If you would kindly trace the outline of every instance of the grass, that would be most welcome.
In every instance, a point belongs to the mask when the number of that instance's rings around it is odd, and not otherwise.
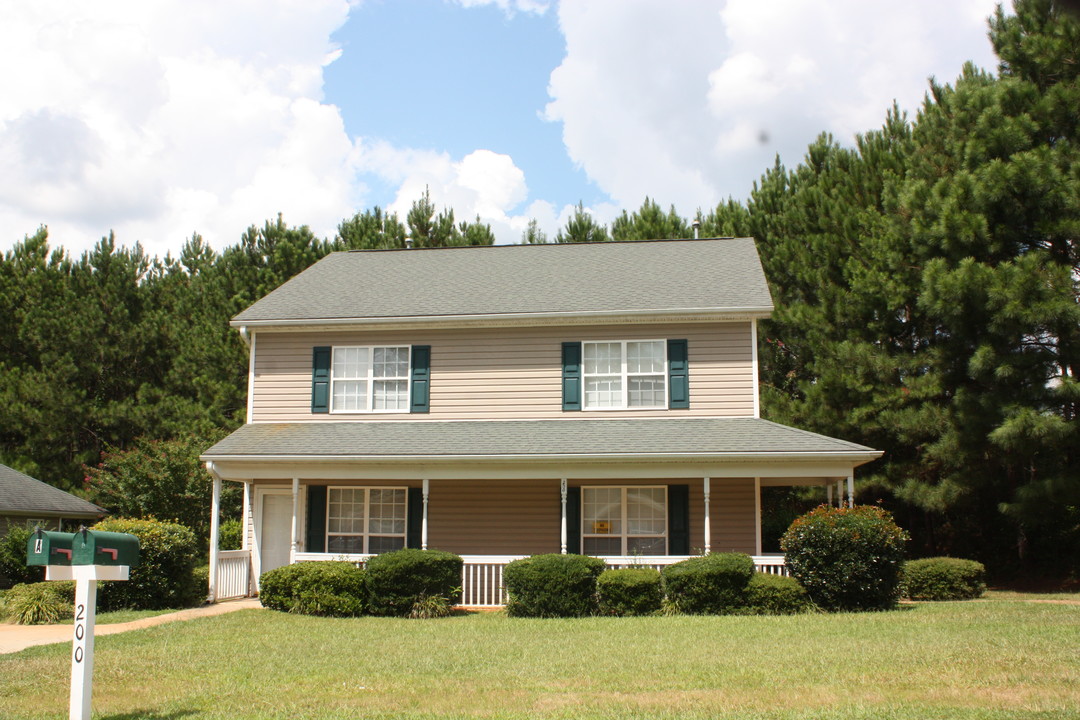
[[[98,720],[260,718],[511,718],[685,718],[825,720],[991,720],[1080,718],[1080,606],[993,599],[967,603],[919,603],[895,612],[784,617],[675,617],[550,620],[509,619],[503,613],[476,613],[429,621],[366,618],[322,619],[251,610],[97,638],[94,706]],[[56,644],[0,657],[0,716],[12,720],[66,717],[70,647]]]
[[[107,612],[98,612],[95,616],[95,624],[100,625],[115,624],[124,623],[140,619],[176,612],[176,609],[165,609],[161,610],[122,610]],[[69,625],[73,624],[73,617],[67,617],[63,624]]]

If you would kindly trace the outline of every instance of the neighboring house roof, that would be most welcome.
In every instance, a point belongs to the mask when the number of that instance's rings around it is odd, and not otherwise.
[[[106,510],[96,505],[4,465],[0,465],[0,515],[16,515],[73,517],[96,517],[106,514]]]
[[[411,320],[493,316],[532,318],[593,315],[601,316],[674,313],[726,313],[765,318],[774,307],[752,237],[716,239],[465,247],[333,252],[237,315],[232,322],[234,326],[332,323],[355,319]]]
[[[694,458],[757,457],[844,457],[860,465],[883,454],[868,447],[755,418],[650,418],[646,419],[618,419],[432,422],[428,421],[297,423],[261,423],[245,425],[206,451],[200,458],[211,461],[231,459],[347,459],[380,460],[539,458],[607,458],[676,457]]]

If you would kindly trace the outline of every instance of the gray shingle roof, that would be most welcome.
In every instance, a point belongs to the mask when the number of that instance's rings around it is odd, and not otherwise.
[[[342,252],[330,254],[236,316],[233,324],[276,321],[312,321],[324,319],[448,317],[466,315],[573,313],[627,313],[653,311],[751,311],[766,315],[772,308],[771,297],[752,238],[471,247]]]
[[[0,515],[14,514],[25,515],[41,514],[47,516],[76,517],[95,517],[107,513],[103,508],[61,490],[4,465],[0,465]]]
[[[231,458],[317,457],[406,459],[437,456],[448,459],[517,456],[529,457],[667,455],[721,456],[807,454],[845,455],[866,460],[881,454],[868,447],[755,418],[652,418],[648,419],[429,422],[425,421],[310,423],[262,423],[245,425],[206,451],[201,458],[208,460]]]

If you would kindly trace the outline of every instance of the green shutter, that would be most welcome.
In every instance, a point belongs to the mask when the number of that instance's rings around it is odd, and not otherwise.
[[[690,555],[689,528],[689,485],[670,485],[667,492],[668,504],[668,555]]]
[[[563,381],[563,411],[578,411],[582,410],[581,393],[581,384],[582,370],[581,366],[582,346],[581,342],[563,342],[562,347]]]
[[[581,550],[581,487],[567,487],[566,511],[567,519],[567,553],[572,554],[580,554]]]
[[[430,361],[431,347],[426,346],[411,346],[411,398],[410,413],[429,413]]]
[[[674,409],[689,408],[688,355],[688,344],[686,339],[680,340],[668,340],[667,346],[668,358],[669,402],[669,408]]]
[[[326,530],[326,514],[327,490],[326,486],[311,485],[307,487],[307,523],[306,552],[325,552]]]
[[[311,413],[328,413],[330,396],[329,388],[330,380],[331,354],[331,346],[313,347]]]
[[[423,498],[421,488],[408,488],[407,497],[406,547],[420,549],[422,544]]]

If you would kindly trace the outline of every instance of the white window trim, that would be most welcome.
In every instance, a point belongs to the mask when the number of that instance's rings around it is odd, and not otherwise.
[[[370,530],[370,495],[372,490],[399,490],[404,492],[404,531],[400,533],[373,533],[379,537],[401,537],[403,541],[403,548],[408,546],[408,488],[401,486],[327,486],[326,506],[324,526],[325,530],[324,547],[327,552],[334,552],[329,549],[331,535],[341,537],[363,537],[363,547],[360,554],[369,554],[369,541],[372,534]],[[334,490],[364,490],[364,506],[363,533],[332,533],[330,529],[330,512],[331,504],[330,493]]]
[[[623,531],[619,535],[621,542],[619,556],[625,557],[629,555],[627,546],[629,538],[653,538],[662,537],[664,541],[664,550],[663,555],[667,555],[670,547],[669,536],[670,532],[668,512],[669,508],[668,485],[637,485],[621,486],[602,485],[598,486],[581,486],[581,528],[582,552],[585,553],[584,544],[586,538],[609,538],[617,536],[613,533],[603,534],[586,532],[585,497],[585,491],[595,489],[621,489],[621,526]],[[628,534],[628,514],[627,491],[631,489],[662,489],[664,493],[664,533],[657,535]]]
[[[334,414],[401,414],[410,412],[412,383],[411,378],[412,367],[411,346],[405,345],[381,345],[365,346],[343,345],[341,346],[332,346],[330,362],[329,397],[329,413]],[[367,385],[367,391],[365,399],[365,409],[335,409],[334,385],[336,381],[345,382],[359,380],[359,378],[334,378],[335,356],[338,350],[352,350],[350,349],[366,350],[368,355],[368,373],[365,381]],[[404,377],[374,378],[374,353],[375,349],[404,349],[407,353],[407,371]],[[373,409],[374,399],[374,382],[388,380],[403,380],[406,384],[406,398],[405,407],[400,409]]]
[[[668,408],[670,387],[667,349],[667,340],[653,338],[635,339],[624,340],[587,340],[581,342],[581,405],[583,411],[597,412],[612,411],[649,411]],[[587,380],[591,377],[608,377],[609,373],[599,373],[587,374],[585,368],[585,347],[590,344],[612,344],[621,343],[621,404],[616,406],[588,407]],[[629,374],[627,368],[627,343],[660,343],[663,354],[663,370],[659,373],[636,373],[634,377],[650,377],[658,374],[663,379],[664,393],[662,402],[658,405],[642,406],[632,406],[628,405],[629,393]]]

